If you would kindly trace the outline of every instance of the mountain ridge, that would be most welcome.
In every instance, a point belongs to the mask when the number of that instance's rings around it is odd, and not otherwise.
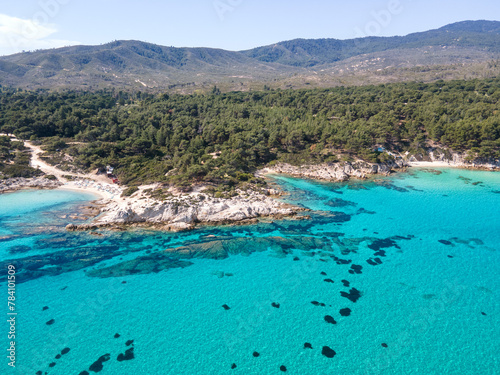
[[[177,86],[190,85],[194,88],[203,89],[218,84],[225,85],[227,89],[248,89],[267,83],[277,87],[298,85],[312,74],[324,77],[323,83],[334,85],[336,79],[343,75],[323,74],[325,70],[333,72],[338,64],[349,61],[353,63],[344,70],[363,64],[363,59],[372,55],[384,61],[397,62],[398,74],[404,69],[420,66],[446,65],[450,71],[457,70],[457,64],[481,64],[500,58],[500,21],[462,21],[436,29],[402,36],[384,37],[370,37],[344,40],[328,38],[318,39],[295,39],[242,51],[228,51],[223,49],[203,47],[170,47],[134,40],[120,40],[96,46],[83,45],[21,53],[0,57],[0,85],[30,89],[45,88],[49,89],[74,88],[91,90],[109,87],[124,89],[141,89],[162,90]],[[372,70],[362,70],[373,80],[378,71],[395,67],[389,62],[385,65],[380,63]],[[429,52],[424,49],[432,49],[432,54],[422,61],[420,54]],[[437,79],[428,75],[417,78],[426,81]],[[458,77],[465,72],[466,68],[459,68]],[[401,55],[407,55],[407,62],[401,62]]]

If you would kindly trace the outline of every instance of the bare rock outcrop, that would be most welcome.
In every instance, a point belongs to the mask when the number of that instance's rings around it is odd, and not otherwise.
[[[56,180],[50,179],[43,177],[38,177],[36,178],[11,178],[0,180],[0,193],[12,192],[23,189],[51,189],[56,188],[62,185],[62,183]]]
[[[296,214],[296,209],[272,198],[260,192],[250,191],[239,191],[237,196],[226,198],[215,198],[203,193],[194,193],[170,197],[162,201],[147,198],[139,199],[140,193],[119,201],[110,201],[102,210],[102,214],[89,226],[100,227],[108,225],[142,223],[162,225],[164,229],[177,231],[191,229],[195,224],[202,223],[214,224],[238,222],[264,216],[284,216]],[[84,229],[92,229],[81,226],[70,226],[67,230]]]
[[[408,166],[401,158],[393,161],[385,163],[370,163],[359,160],[354,162],[324,163],[323,164],[299,166],[299,167],[284,163],[279,163],[271,167],[266,168],[260,171],[259,174],[273,173],[280,174],[285,174],[297,177],[328,181],[345,181],[352,177],[360,179],[366,178],[371,175],[378,174],[389,175],[393,169],[400,169]]]

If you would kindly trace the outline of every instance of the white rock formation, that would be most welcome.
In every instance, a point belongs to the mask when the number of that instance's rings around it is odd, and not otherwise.
[[[359,178],[364,178],[374,174],[382,174],[386,175],[391,173],[391,168],[401,168],[407,165],[402,159],[389,163],[369,163],[361,161],[351,162],[344,162],[313,165],[306,165],[298,167],[283,163],[279,163],[274,166],[266,168],[260,171],[259,174],[273,173],[280,174],[285,174],[297,177],[306,178],[329,181],[347,181],[350,177]]]
[[[164,224],[171,229],[186,229],[197,223],[212,223],[233,222],[255,218],[260,216],[293,215],[296,211],[290,206],[275,200],[261,193],[250,191],[244,192],[240,191],[238,196],[227,198],[215,198],[200,192],[171,197],[163,201],[147,198],[140,192],[119,201],[111,201],[102,209],[102,213],[93,223],[97,225],[110,224],[125,224],[138,222],[156,224]]]
[[[56,180],[52,180],[42,177],[37,178],[11,178],[3,180],[0,180],[0,193],[11,192],[22,189],[31,189],[29,188],[38,189],[50,189],[58,187],[63,184]]]

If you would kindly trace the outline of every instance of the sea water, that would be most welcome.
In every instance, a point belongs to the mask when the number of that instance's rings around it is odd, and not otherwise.
[[[500,374],[500,218],[500,173],[446,169],[416,169],[411,172],[368,181],[328,184],[274,175],[273,179],[288,193],[282,200],[304,207],[303,220],[271,222],[245,226],[206,227],[182,234],[145,231],[86,233],[65,232],[64,227],[70,220],[64,216],[89,197],[61,191],[21,192],[0,196],[0,256],[4,270],[10,263],[16,266],[16,368],[11,368],[5,355],[0,366],[2,374],[157,374],[282,374],[355,374]],[[196,246],[202,242],[207,250],[223,243],[232,251],[221,259],[191,258],[184,267],[159,269],[149,259],[169,248]],[[5,271],[0,282],[4,303],[4,317],[7,321],[7,285]],[[8,350],[8,323],[3,324],[2,344]],[[327,347],[335,352],[333,358],[326,357]],[[293,247],[283,241],[294,239]]]

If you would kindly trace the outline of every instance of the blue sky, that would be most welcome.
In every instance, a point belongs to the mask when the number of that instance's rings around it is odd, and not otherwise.
[[[58,47],[75,44],[103,44],[113,40],[136,39],[163,45],[181,47],[203,46],[233,50],[241,50],[297,38],[334,38],[343,39],[371,35],[382,36],[401,35],[440,27],[452,22],[481,19],[500,20],[500,1],[496,0],[443,0],[310,0],[306,1],[288,0],[144,0],[140,1],[124,0],[0,0],[0,56],[26,50]]]

